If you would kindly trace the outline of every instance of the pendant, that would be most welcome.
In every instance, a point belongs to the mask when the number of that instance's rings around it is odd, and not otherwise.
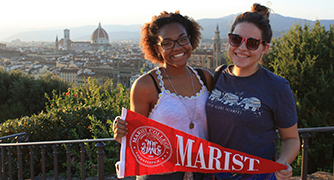
[[[189,124],[189,128],[192,129],[194,128],[194,124],[192,122]]]

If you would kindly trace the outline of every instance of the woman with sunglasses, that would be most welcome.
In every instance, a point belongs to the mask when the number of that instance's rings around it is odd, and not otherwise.
[[[212,76],[209,71],[202,69],[202,76],[195,70],[187,65],[187,61],[191,55],[192,51],[198,47],[201,36],[200,30],[201,26],[195,21],[187,16],[183,16],[177,11],[174,13],[161,12],[159,16],[153,16],[152,21],[143,26],[141,32],[141,40],[140,44],[147,60],[160,64],[158,67],[143,75],[136,80],[131,88],[130,101],[130,109],[149,118],[177,129],[204,139],[208,139],[207,130],[207,125],[205,109],[206,101],[209,95],[209,90],[205,87],[205,80],[208,88],[212,86]],[[142,180],[167,180],[196,179],[203,180],[203,174],[199,173],[191,173],[177,172],[173,173],[160,175],[138,176],[137,179]],[[114,138],[120,143],[122,138],[126,133],[126,122],[117,117],[114,129]]]
[[[233,149],[253,155],[272,160],[287,166],[287,169],[281,170],[275,173],[265,174],[254,174],[217,173],[206,177],[206,179],[245,179],[249,180],[254,179],[289,179],[292,175],[292,169],[290,165],[298,154],[300,147],[299,135],[297,129],[297,119],[296,108],[294,98],[288,81],[274,74],[263,67],[259,63],[260,58],[269,50],[272,33],[271,27],[269,23],[269,8],[258,4],[253,4],[251,12],[246,12],[237,16],[231,27],[228,50],[229,56],[233,64],[224,69],[218,68],[221,73],[218,78],[216,83],[208,100],[206,108],[209,134],[209,140],[224,147]],[[281,143],[281,148],[278,158],[276,158],[276,147],[274,143],[276,135],[276,127],[280,133]]]

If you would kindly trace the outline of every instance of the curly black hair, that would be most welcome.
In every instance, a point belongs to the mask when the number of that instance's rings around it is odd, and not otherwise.
[[[153,16],[151,22],[145,23],[141,31],[141,40],[140,44],[142,51],[145,55],[146,59],[155,63],[163,63],[164,59],[156,53],[153,44],[157,44],[159,36],[157,31],[162,27],[167,24],[174,23],[179,23],[184,26],[187,33],[190,38],[190,42],[193,49],[196,49],[198,46],[201,38],[201,34],[200,30],[203,29],[195,20],[186,16],[181,15],[178,10],[174,13],[170,13],[163,11],[157,16]]]

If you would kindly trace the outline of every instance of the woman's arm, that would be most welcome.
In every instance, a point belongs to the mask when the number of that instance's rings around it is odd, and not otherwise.
[[[149,75],[145,74],[134,82],[132,89],[131,87],[130,98],[130,110],[140,114],[144,116],[148,117],[151,106],[155,98],[156,100],[158,96],[157,93],[158,93],[151,78],[150,79]]]
[[[147,77],[150,75],[144,75],[135,81],[131,89],[130,96],[130,110],[131,110],[147,117],[152,106],[153,102],[157,100],[157,92],[155,87],[150,77]],[[126,129],[127,122],[123,120],[120,118],[116,118],[115,121],[116,121],[113,129],[114,133],[114,139],[120,143],[121,143],[121,138],[125,136],[127,133],[127,127]]]
[[[300,142],[299,135],[297,127],[297,122],[294,126],[287,128],[278,128],[281,138],[281,148],[279,157],[277,161],[276,162],[286,165],[287,165],[287,169],[278,171],[277,170],[276,175],[277,179],[289,179],[292,175],[292,168],[290,165],[296,157],[297,156],[300,149]]]
[[[281,149],[280,154],[278,159],[281,159],[285,161],[290,164],[291,164],[298,154],[298,153],[300,149],[300,140],[298,131],[297,126],[297,124],[296,124],[291,127],[287,128],[278,128],[281,138]]]

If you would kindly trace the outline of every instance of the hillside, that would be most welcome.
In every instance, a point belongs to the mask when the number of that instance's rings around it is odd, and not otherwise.
[[[34,30],[17,33],[10,36],[4,39],[0,39],[0,41],[11,41],[17,39],[24,41],[55,41],[57,35],[60,40],[63,36],[63,29],[65,29],[68,27],[63,27],[65,28]],[[202,33],[204,39],[210,39],[214,38],[217,24],[218,24],[221,38],[227,37],[229,30],[231,24],[236,16],[236,14],[223,17],[214,19],[201,19],[197,20],[198,22],[204,29]],[[106,25],[102,24],[102,27],[108,32],[110,41],[125,40],[140,40],[140,27],[143,26],[139,24],[131,25]],[[287,17],[277,14],[273,14],[270,18],[271,23],[274,35],[274,37],[280,36],[282,32],[287,31],[293,24],[301,22],[303,25],[305,21],[313,25],[315,21],[308,20],[304,20],[297,18]],[[70,31],[70,36],[73,41],[90,41],[90,37],[93,31],[97,28],[97,24],[95,25],[89,25],[77,27],[68,28]],[[328,30],[330,22],[333,25],[334,20],[320,20],[322,25],[324,25]]]

